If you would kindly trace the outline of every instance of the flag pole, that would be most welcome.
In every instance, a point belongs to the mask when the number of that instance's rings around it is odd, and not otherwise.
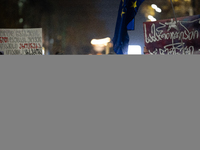
[[[173,12],[175,18],[177,29],[178,27],[179,35],[180,35],[180,30],[178,26],[178,24],[177,17],[176,17],[174,8],[172,0],[170,0]],[[181,44],[183,48],[183,42],[181,37],[180,36],[181,39]]]
[[[171,6],[172,6],[173,13],[176,21],[176,25],[178,25],[177,20],[175,13],[174,7],[172,2],[172,0],[170,0],[171,1]],[[180,29],[178,28],[178,29]],[[178,27],[178,26],[177,26]]]

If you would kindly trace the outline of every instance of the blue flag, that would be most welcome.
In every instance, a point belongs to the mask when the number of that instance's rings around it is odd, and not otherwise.
[[[129,41],[128,30],[134,30],[135,20],[135,16],[137,13],[139,6],[145,1],[143,0],[121,0],[119,8],[117,21],[115,29],[115,32],[113,40],[113,48],[116,54],[128,54],[128,45]]]

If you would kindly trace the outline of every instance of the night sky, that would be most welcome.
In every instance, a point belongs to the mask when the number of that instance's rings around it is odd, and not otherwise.
[[[53,55],[57,50],[61,50],[64,52],[69,52],[66,54],[82,54],[84,50],[81,49],[86,46],[88,50],[91,45],[90,41],[94,38],[103,38],[108,37],[113,38],[116,24],[119,6],[121,0],[77,0],[73,1],[69,0],[26,0],[20,5],[17,3],[21,0],[10,0],[8,1],[4,0],[0,6],[2,12],[0,15],[1,22],[0,23],[0,28],[43,28],[45,36],[44,43],[46,49],[48,49]],[[135,19],[135,31],[129,31],[129,35],[130,39],[129,44],[132,45],[139,45],[142,47],[144,46],[143,23],[147,20],[141,12],[140,12],[142,5],[141,5]],[[48,44],[52,38],[54,40],[53,45]],[[153,0],[145,0],[143,4],[149,1],[155,1]],[[22,19],[22,22],[18,21]]]

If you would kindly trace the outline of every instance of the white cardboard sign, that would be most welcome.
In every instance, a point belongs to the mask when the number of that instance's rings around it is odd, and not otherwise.
[[[42,28],[32,28],[30,29],[0,29],[0,52],[1,52],[5,55],[42,55]]]

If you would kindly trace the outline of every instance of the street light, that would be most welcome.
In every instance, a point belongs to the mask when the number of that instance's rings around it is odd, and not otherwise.
[[[110,53],[109,52],[109,44],[108,44],[111,40],[108,36],[107,38],[99,39],[92,39],[91,42],[92,46],[93,44],[94,49],[97,53],[97,54],[101,55],[103,50],[105,50],[105,46],[106,48],[106,54]]]
[[[158,8],[157,7],[157,5],[153,4],[150,6],[154,9]]]
[[[161,9],[157,7],[155,10],[159,13],[163,12],[162,11]]]
[[[157,5],[153,4],[151,6],[156,12],[161,13],[162,12],[161,8],[157,7]]]
[[[149,14],[148,19],[150,19],[152,21],[157,21],[157,19],[150,15]]]

